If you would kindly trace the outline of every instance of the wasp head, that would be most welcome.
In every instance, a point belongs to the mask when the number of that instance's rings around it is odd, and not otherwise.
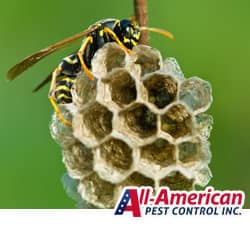
[[[116,34],[122,42],[128,49],[132,49],[133,47],[137,45],[140,37],[140,31],[138,26],[135,22],[131,22],[130,20],[125,19],[123,20],[122,20],[118,23],[116,28],[115,30]]]

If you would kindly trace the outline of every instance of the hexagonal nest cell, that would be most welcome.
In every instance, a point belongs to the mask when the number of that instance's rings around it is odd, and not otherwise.
[[[193,186],[195,181],[194,179],[190,179],[185,176],[178,171],[173,171],[175,172],[172,172],[166,177],[160,180],[160,186],[166,186],[168,187],[172,190],[186,190],[188,191],[193,189]]]
[[[91,81],[85,74],[79,74],[72,88],[72,94],[74,97],[74,104],[81,107],[82,106],[94,101],[96,97],[97,89],[96,90],[97,84],[96,80]]]
[[[52,117],[52,118],[50,126],[50,132],[52,137],[55,141],[57,143],[63,148],[65,148],[75,143],[76,142],[76,138],[73,136],[73,132],[71,128],[62,124],[58,119],[58,118],[55,112]],[[72,122],[72,115],[70,112],[65,109],[61,109],[62,114],[65,119],[70,122]]]
[[[178,155],[179,160],[183,163],[193,163],[201,161],[208,162],[210,161],[211,155],[208,147],[208,143],[205,141],[203,141],[202,137],[194,137],[190,140],[181,142],[178,146],[179,157]]]
[[[113,199],[114,193],[115,185],[110,183],[109,182],[102,179],[95,173],[94,173],[80,181],[78,188],[79,193],[85,198],[87,202],[101,208],[109,208],[114,206],[114,197]]]
[[[113,101],[122,107],[125,105],[127,105],[136,100],[137,95],[136,84],[135,86],[135,81],[132,77],[127,70],[121,69],[116,69],[110,73],[107,77],[102,79],[102,82],[108,84],[110,89],[112,101]]]
[[[147,46],[141,45],[134,47],[134,48],[130,56],[131,60],[133,63],[133,65],[137,65],[140,66],[140,76],[143,76],[152,72],[154,72],[160,69],[161,65],[161,56],[159,52],[157,50]]]
[[[142,104],[136,104],[134,105],[128,109],[120,113],[120,116],[123,116],[126,125],[130,130],[134,132],[141,138],[145,138],[151,136],[156,133],[157,129],[157,116],[146,106]]]
[[[105,44],[102,49],[99,49],[95,54],[92,60],[92,70],[95,75],[96,73],[96,77],[99,78],[104,76],[109,72],[117,68],[123,68],[125,65],[126,54],[124,50],[116,43],[108,43],[110,44]]]
[[[192,120],[191,116],[183,105],[179,104],[176,105],[171,107],[165,114],[161,116],[161,130],[171,135],[172,137],[177,138],[189,135],[193,134],[192,133]]]
[[[104,138],[106,136],[111,133],[112,129],[112,121],[113,115],[111,111],[110,111],[104,106],[97,102],[93,103],[95,104],[90,105],[87,109],[80,111],[79,115],[82,123],[86,128],[93,136],[99,140]],[[84,141],[84,137],[80,139],[82,139],[82,141]]]
[[[123,186],[150,186],[154,188],[155,185],[154,180],[145,176],[140,173],[136,172],[135,172],[129,176],[123,183],[120,184]]]
[[[213,122],[213,118],[212,116],[207,114],[202,113],[195,116],[196,122],[196,128],[198,132],[203,138],[208,139],[210,135],[210,133],[212,129]]]
[[[81,196],[82,200],[93,206],[100,208],[113,208],[124,186],[152,186],[154,194],[160,186],[166,186],[174,190],[191,190],[197,185],[205,186],[209,181],[212,175],[208,166],[211,156],[208,140],[212,125],[212,117],[203,113],[210,105],[212,100],[210,83],[197,77],[186,79],[178,64],[174,58],[169,58],[162,62],[161,54],[157,50],[144,45],[135,46],[132,53],[127,54],[117,43],[108,43],[97,51],[92,60],[92,72],[96,79],[91,82],[84,73],[80,72],[72,89],[73,103],[59,106],[66,120],[72,121],[72,127],[65,127],[54,114],[51,124],[51,134],[62,148],[64,160],[69,177],[76,181],[74,192]]]
[[[164,139],[160,138],[159,137],[156,141],[148,145],[141,147],[141,158],[147,160],[149,163],[152,162],[161,166],[161,167],[165,167],[175,163],[176,159],[175,152],[176,154],[175,145],[170,144],[169,142]]]
[[[84,145],[78,141],[77,142],[71,145],[64,150],[63,151],[63,161],[64,163],[67,167],[69,172],[71,172],[71,177],[72,175],[78,178],[78,176],[83,176],[87,175],[92,172],[93,166],[93,154],[92,150]]]
[[[177,92],[177,83],[171,76],[162,74],[152,74],[143,81],[143,83],[146,88],[148,92],[148,101],[152,103],[157,107],[160,109],[164,108],[175,100]]]
[[[107,163],[107,165],[111,165],[112,167],[121,169],[126,170],[130,168],[132,164],[133,160],[132,154],[132,150],[126,143],[121,140],[113,138],[109,140],[100,145],[100,152],[101,156]]]
[[[199,141],[194,142],[188,141],[184,142],[183,142],[178,145],[179,149],[179,160],[183,162],[184,163],[197,161],[198,157],[199,158],[201,151],[201,142]]]
[[[197,111],[203,108],[203,112],[207,110],[210,105],[212,101],[211,88],[209,82],[203,80],[197,77],[193,77],[191,78],[186,80],[181,84],[180,91],[180,100],[185,103],[192,109],[195,111]]]

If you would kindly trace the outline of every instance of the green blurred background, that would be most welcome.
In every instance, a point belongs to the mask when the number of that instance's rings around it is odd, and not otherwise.
[[[87,28],[91,24],[102,18],[114,17],[119,19],[129,17],[133,12],[133,1],[116,1],[112,0],[98,1],[82,1],[46,0],[42,1],[20,0],[1,1],[0,30],[1,35],[0,44],[1,56],[0,79],[0,208],[74,208],[74,202],[65,194],[61,182],[61,177],[65,171],[62,161],[59,147],[51,138],[48,126],[52,113],[52,109],[47,99],[48,87],[35,94],[30,94],[33,86],[58,64],[61,58],[67,55],[80,46],[80,41],[70,48],[54,54],[12,82],[6,80],[5,74],[9,67],[24,57],[48,45]],[[250,17],[250,0],[212,0],[208,1],[192,0],[187,1],[149,0],[148,4],[150,25],[167,29],[175,35],[175,41],[168,41],[163,37],[156,34],[151,34],[151,45],[159,49],[164,57],[171,56],[177,58],[187,78],[195,75],[212,82],[214,102],[209,112],[214,116],[214,126],[210,140],[213,157],[210,165],[213,175],[210,185],[218,189],[240,189],[246,192],[245,208],[250,208],[250,85],[249,77],[250,65],[250,35],[249,31]]]

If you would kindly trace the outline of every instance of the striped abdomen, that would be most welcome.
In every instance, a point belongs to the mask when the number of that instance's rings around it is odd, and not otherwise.
[[[59,104],[71,103],[72,101],[71,88],[74,83],[74,80],[66,76],[63,76],[57,83],[57,84],[54,95],[55,95],[56,102]]]
[[[60,72],[57,76],[56,82],[56,86],[54,94],[56,102],[59,104],[71,103],[72,101],[71,88],[74,83],[76,77],[78,72],[81,70],[81,66],[78,58],[77,55],[73,54],[63,59],[58,68],[59,68]]]

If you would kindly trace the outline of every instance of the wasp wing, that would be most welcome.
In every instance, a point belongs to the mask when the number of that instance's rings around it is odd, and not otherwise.
[[[44,80],[35,87],[32,91],[33,93],[38,91],[39,90],[49,82],[50,82],[52,78],[52,73],[54,72],[51,72]]]
[[[81,32],[65,39],[47,47],[31,55],[32,56],[27,57],[20,62],[15,65],[8,71],[7,76],[9,80],[13,80],[14,79],[30,67],[32,66],[45,57],[59,49],[66,45],[71,43],[76,40],[96,30],[100,25],[101,24],[96,24],[94,25],[88,29]]]
[[[39,90],[49,82],[50,82],[52,78],[53,70],[45,79],[38,84],[36,86],[32,91],[34,93],[38,91]],[[76,51],[73,52],[73,53],[70,54],[75,54],[78,52]]]

